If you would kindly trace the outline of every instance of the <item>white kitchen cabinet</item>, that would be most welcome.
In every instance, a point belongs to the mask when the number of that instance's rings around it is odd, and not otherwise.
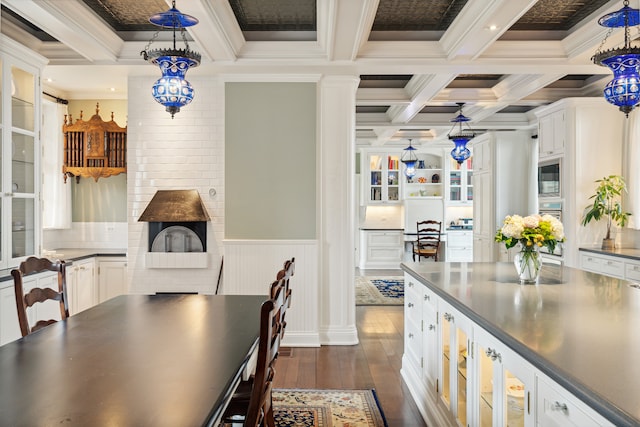
[[[446,173],[446,202],[448,206],[471,206],[473,202],[473,184],[472,180],[473,170],[473,156],[460,164],[449,156],[449,160],[447,164]]]
[[[535,423],[534,414],[531,407],[532,397],[535,392],[535,369],[502,343],[482,329],[475,327],[474,332],[474,365],[476,372],[473,395],[475,396],[472,416],[474,421],[471,425],[486,426],[533,427]]]
[[[473,262],[473,232],[470,230],[447,230],[446,253],[445,262]]]
[[[402,165],[400,161],[401,155],[399,151],[397,152],[363,152],[361,156],[363,163],[360,169],[365,171],[363,175],[363,201],[367,204],[373,205],[386,204],[398,204],[401,200],[401,167]]]
[[[0,346],[15,340],[21,337],[20,328],[17,315],[16,304],[13,281],[3,282],[3,286],[8,285],[8,286],[0,288]]]
[[[471,344],[473,340],[473,334],[472,323],[464,316],[441,299],[438,303],[439,313],[440,335],[440,372],[439,376],[441,387],[438,392],[440,398],[459,425],[466,425],[471,424],[472,416],[471,410],[473,401],[471,397],[472,387],[472,370],[467,369],[473,362],[469,356],[471,352]]]
[[[474,261],[500,261],[500,247],[495,241],[490,247],[487,242],[493,241],[497,229],[501,227],[505,216],[516,214],[524,216],[537,212],[536,199],[536,184],[535,145],[528,131],[509,131],[507,132],[488,132],[473,139],[470,143],[474,151],[474,169],[472,179],[474,194],[473,212],[474,226]]]
[[[398,268],[403,256],[404,245],[403,230],[360,230],[360,250],[361,254],[360,265],[361,269],[388,269]]]
[[[0,91],[3,107],[0,111],[0,168],[1,172],[0,187],[0,237],[0,268],[13,268],[29,256],[39,252],[41,233],[40,203],[38,195],[40,191],[40,161],[41,153],[39,136],[40,126],[40,108],[41,100],[40,73],[47,61],[43,58],[4,36],[0,36],[0,66],[1,70]]]
[[[539,373],[536,378],[536,414],[538,427],[565,427],[569,426],[578,427],[614,427],[611,423],[583,403],[570,393],[543,374]]]
[[[627,125],[627,119],[601,97],[592,98],[567,98],[534,110],[540,122],[549,117],[563,117],[563,125],[561,130],[559,118],[553,126],[556,137],[564,136],[564,148],[551,156],[561,159],[560,182],[560,198],[545,198],[549,202],[562,202],[562,218],[566,239],[563,245],[563,261],[565,266],[580,268],[579,247],[594,247],[601,244],[604,233],[604,222],[593,222],[585,227],[581,225],[581,218],[585,207],[593,203],[589,199],[595,187],[595,181],[605,176],[622,173],[624,133]],[[539,143],[545,151],[545,135],[539,135]],[[606,150],[602,145],[606,140]]]
[[[604,254],[585,251],[580,251],[580,268],[584,270],[601,274],[608,276],[636,282],[640,281],[640,261],[634,259],[613,255]]]
[[[564,154],[565,136],[565,112],[561,110],[552,112],[539,118],[538,134],[539,154],[539,159],[543,160],[560,156]]]
[[[84,260],[74,261],[71,265],[67,266],[67,276],[68,296],[70,304],[70,314],[73,315],[92,307],[98,302],[95,278],[95,262],[94,258],[84,259]]]
[[[127,284],[127,263],[125,260],[109,259],[102,259],[98,258],[98,303],[101,303],[116,296],[126,294],[128,293]]]
[[[493,426],[528,427],[600,426],[613,427],[611,423],[531,364],[496,337],[461,313],[410,274],[405,272],[405,347],[402,362],[401,374],[427,425],[448,426],[468,426],[489,427]],[[528,287],[522,292],[535,292],[535,287]]]

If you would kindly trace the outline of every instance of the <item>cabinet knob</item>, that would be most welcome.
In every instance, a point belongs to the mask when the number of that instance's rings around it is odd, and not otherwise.
[[[453,320],[453,316],[449,313],[444,313],[443,315],[444,319],[450,322],[454,321]]]
[[[566,403],[561,403],[557,401],[555,401],[553,405],[551,407],[552,410],[558,410],[563,412],[567,412],[568,411],[568,407]]]
[[[413,282],[409,281],[411,282],[408,282],[408,287],[413,287],[414,286]]]
[[[428,326],[428,330],[435,330],[435,325],[431,324]]]
[[[408,338],[413,338],[414,337],[413,333],[409,333],[408,336]]]
[[[424,299],[425,301],[429,301],[430,299],[430,295],[424,295]]]
[[[408,305],[409,308],[413,307],[415,305],[413,303],[409,302]]]

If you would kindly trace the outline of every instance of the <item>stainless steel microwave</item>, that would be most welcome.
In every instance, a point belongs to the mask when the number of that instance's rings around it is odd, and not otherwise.
[[[539,197],[561,197],[561,159],[549,160],[551,161],[540,162],[538,166],[538,193]]]

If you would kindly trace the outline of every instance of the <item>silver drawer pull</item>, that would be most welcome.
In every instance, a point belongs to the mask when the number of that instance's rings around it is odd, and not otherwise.
[[[409,302],[408,305],[409,308],[413,307],[415,305],[413,303]]]
[[[413,336],[413,333],[409,333],[408,336],[408,338],[413,338],[414,334]]]
[[[428,295],[424,295],[424,299],[425,301],[429,301],[430,300],[430,296]]]
[[[429,330],[435,330],[436,327],[434,326],[436,325],[430,324],[428,327]]]
[[[453,321],[453,316],[449,313],[444,313],[443,315],[444,319],[450,322]]]
[[[561,403],[557,401],[555,401],[551,408],[553,410],[557,410],[561,411],[566,412],[568,411],[568,407],[566,403]]]
[[[408,282],[408,287],[413,287],[414,286],[413,282]]]

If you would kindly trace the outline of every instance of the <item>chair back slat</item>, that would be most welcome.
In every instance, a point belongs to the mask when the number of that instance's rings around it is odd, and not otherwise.
[[[438,259],[438,250],[441,242],[442,226],[442,222],[434,220],[417,221],[417,239],[413,246],[413,258],[414,262],[417,255],[419,262],[422,257],[427,258],[432,257],[436,262]]]

